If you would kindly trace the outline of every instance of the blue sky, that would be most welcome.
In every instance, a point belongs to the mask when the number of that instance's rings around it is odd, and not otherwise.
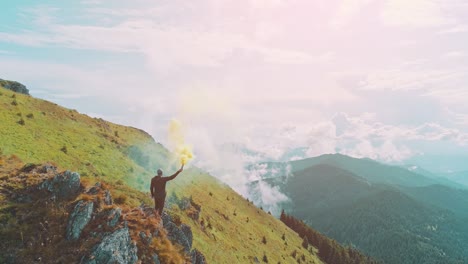
[[[40,1],[3,1],[0,5],[0,78],[15,80],[25,83],[34,95],[86,113],[116,122],[139,127],[149,131],[157,141],[167,143],[166,130],[170,118],[178,118],[186,124],[187,140],[193,144],[200,163],[204,160],[220,160],[219,155],[240,163],[263,158],[276,159],[297,148],[305,149],[302,157],[338,152],[356,157],[367,157],[393,163],[416,163],[435,171],[468,170],[468,104],[468,47],[468,2],[460,0],[336,0],[328,1],[290,0],[253,0],[231,1],[226,0],[176,1]],[[255,157],[237,157],[238,153],[220,153],[226,143],[236,143],[259,154]]]

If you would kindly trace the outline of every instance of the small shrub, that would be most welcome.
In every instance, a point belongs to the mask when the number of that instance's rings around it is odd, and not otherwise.
[[[114,133],[115,137],[119,137],[119,135],[118,131],[115,131]]]
[[[211,192],[208,193],[210,194],[208,195],[213,196],[213,193]]]
[[[268,263],[268,259],[265,253],[264,252],[263,260],[262,258],[263,262]]]
[[[116,181],[116,184],[119,185],[124,185],[124,182],[120,179]]]
[[[16,100],[13,100],[11,103],[12,105],[17,106],[18,104]]]
[[[34,118],[34,117],[33,113],[30,113],[25,116],[30,119]]]
[[[294,250],[291,255],[293,258],[296,258],[297,254],[297,250]]]
[[[67,148],[68,147],[64,146],[60,149],[63,153],[67,154],[68,152]]]
[[[22,113],[18,113],[16,114],[18,117],[22,117]]]
[[[265,236],[263,236],[262,241],[263,244],[267,244],[267,241]]]
[[[282,237],[282,241],[283,240],[287,239],[285,237],[285,233],[283,233]]]
[[[303,247],[306,249],[308,249],[309,244],[307,236],[304,236],[302,244],[302,248]]]
[[[42,115],[44,115],[45,117],[46,113],[47,112],[42,111],[42,113],[41,111]]]
[[[79,197],[81,197],[81,200],[86,201],[90,201],[94,200],[94,197],[91,195],[87,194],[83,194]]]
[[[17,123],[24,126],[25,125],[25,121],[22,117]]]
[[[121,205],[125,204],[127,200],[127,196],[123,194],[122,194],[118,196],[114,199],[114,201],[115,203]]]
[[[180,226],[182,223],[182,221],[179,215],[173,215],[173,217],[172,215],[173,223],[177,225],[178,226]]]
[[[16,94],[14,94],[10,97],[12,98],[16,98]]]

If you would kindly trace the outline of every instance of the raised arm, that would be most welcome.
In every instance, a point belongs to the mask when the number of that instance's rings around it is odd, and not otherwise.
[[[182,165],[182,166],[176,173],[171,176],[163,178],[167,181],[168,181],[172,180],[178,176],[176,175],[179,175],[183,170],[184,165]]]

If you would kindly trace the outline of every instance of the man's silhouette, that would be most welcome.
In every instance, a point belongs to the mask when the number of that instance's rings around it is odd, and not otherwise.
[[[154,199],[155,203],[155,210],[158,211],[158,212],[161,217],[164,206],[166,196],[166,192],[165,188],[167,182],[174,179],[179,173],[183,171],[184,164],[176,173],[169,177],[162,177],[163,173],[161,169],[158,169],[157,174],[157,176],[154,176],[151,180],[151,195]]]

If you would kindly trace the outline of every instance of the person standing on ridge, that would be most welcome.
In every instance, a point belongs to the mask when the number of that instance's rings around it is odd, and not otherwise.
[[[154,176],[151,180],[151,188],[150,186],[151,194],[152,198],[154,198],[155,206],[155,210],[160,214],[158,215],[162,216],[166,195],[166,190],[165,190],[167,182],[174,179],[177,175],[183,171],[184,164],[181,167],[176,173],[171,176],[167,177],[163,177],[163,171],[160,169],[157,170],[157,176]]]

